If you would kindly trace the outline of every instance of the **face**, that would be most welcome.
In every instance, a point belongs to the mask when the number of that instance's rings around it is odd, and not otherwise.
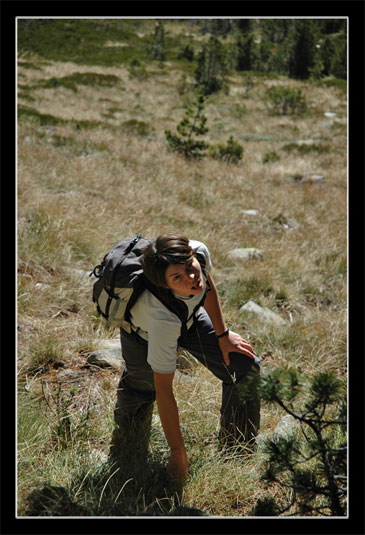
[[[191,262],[187,264],[172,264],[166,269],[165,276],[168,288],[169,288],[177,294],[183,297],[200,294],[203,289],[202,274],[200,265],[197,259],[193,257]]]

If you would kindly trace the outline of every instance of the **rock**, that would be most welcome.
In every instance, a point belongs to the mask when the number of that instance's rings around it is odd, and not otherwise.
[[[272,311],[266,307],[262,307],[256,303],[252,300],[250,300],[240,308],[240,312],[250,312],[255,314],[264,321],[278,325],[286,325],[287,321],[278,314]]]
[[[259,213],[259,211],[258,210],[250,209],[248,210],[242,210],[241,213],[247,215],[258,215]]]
[[[308,146],[313,145],[319,142],[317,141],[319,140],[308,139],[304,139],[306,140],[297,140],[295,143],[300,146],[306,145]]]
[[[107,367],[111,367],[119,370],[122,366],[121,352],[119,350],[119,356],[116,350],[110,349],[112,350],[98,350],[91,353],[89,355],[87,358],[87,362],[90,364],[96,365],[102,368]]]
[[[292,415],[287,414],[279,421],[272,433],[268,432],[261,432],[256,438],[257,443],[259,451],[266,452],[266,447],[267,441],[271,440],[275,441],[281,438],[288,439],[298,425],[297,421]]]
[[[272,220],[275,225],[279,225],[280,228],[284,228],[286,230],[292,229],[299,228],[299,224],[295,221],[292,219],[288,218],[284,215],[280,213],[279,215],[274,218]]]
[[[200,380],[196,377],[186,374],[183,373],[178,370],[175,371],[174,380],[177,381],[182,381],[188,383],[194,383]]]
[[[287,438],[290,434],[291,435],[294,429],[297,424],[297,422],[293,416],[289,415],[285,415],[280,421],[275,428],[272,434],[273,439],[281,437]]]
[[[286,229],[294,229],[299,228],[300,225],[295,221],[292,219],[288,218],[284,224],[283,222],[283,227]]]
[[[46,290],[50,288],[51,287],[47,284],[41,283],[36,283],[35,286],[36,289],[41,290]]]
[[[334,112],[325,112],[324,115],[327,118],[333,119],[337,117],[337,114]]]
[[[107,340],[102,340],[97,343],[98,349],[89,354],[86,361],[90,364],[96,365],[103,368],[106,367],[111,367],[120,370],[124,363],[124,359],[122,358],[121,345],[119,339],[105,339]]]
[[[70,369],[66,369],[58,372],[57,376],[60,378],[76,379],[79,378],[79,374],[77,371]]]
[[[249,260],[261,258],[263,255],[262,251],[258,249],[254,248],[237,248],[228,252],[227,255],[228,257],[236,259],[240,259]]]

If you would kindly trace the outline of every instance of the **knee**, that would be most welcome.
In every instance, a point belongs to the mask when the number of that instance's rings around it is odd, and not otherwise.
[[[230,364],[229,369],[232,373],[235,373],[238,380],[245,377],[250,373],[256,375],[260,374],[260,359],[256,357],[254,359],[241,353],[229,353],[230,360]]]

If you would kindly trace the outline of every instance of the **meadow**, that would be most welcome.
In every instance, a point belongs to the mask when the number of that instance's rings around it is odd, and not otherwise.
[[[188,103],[194,100],[194,82],[190,63],[170,57],[163,61],[129,62],[153,27],[151,20],[125,33],[120,41],[111,26],[110,39],[101,43],[94,62],[72,55],[67,44],[49,59],[42,50],[18,49],[17,201],[17,240],[18,420],[17,515],[22,516],[134,516],[170,513],[176,505],[176,493],[164,474],[168,450],[155,408],[148,469],[134,476],[117,473],[106,463],[113,426],[113,410],[120,370],[87,365],[85,360],[101,339],[118,337],[118,331],[107,329],[90,302],[92,280],[84,277],[120,239],[140,233],[148,238],[175,231],[206,243],[212,255],[213,271],[227,324],[248,339],[262,360],[262,370],[294,368],[309,376],[329,370],[342,379],[347,377],[347,93],[332,80],[294,80],[286,76],[253,72],[229,72],[229,88],[206,97],[207,144],[225,143],[231,134],[244,148],[244,157],[237,165],[214,159],[189,160],[168,150],[164,130],[175,131]],[[214,435],[217,430],[221,388],[218,381],[186,355],[190,367],[182,372],[192,380],[175,380],[175,391],[190,461],[189,479],[178,499],[178,505],[200,509],[210,516],[252,516],[255,503],[269,492],[281,500],[283,491],[278,485],[268,488],[261,478],[265,456],[260,452],[239,458],[228,452],[218,454]],[[308,105],[304,115],[273,115],[268,107],[267,92],[272,86],[300,89]],[[279,327],[240,309],[249,299],[278,313],[287,323]],[[269,436],[285,414],[277,406],[262,405],[261,433]],[[170,50],[185,38],[198,48],[204,38],[171,22],[169,26]],[[259,248],[263,256],[248,261],[230,258],[229,250],[246,247]],[[293,180],[311,173],[322,176],[321,180]]]

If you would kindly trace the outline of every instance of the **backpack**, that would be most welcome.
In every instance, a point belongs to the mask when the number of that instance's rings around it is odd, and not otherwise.
[[[90,275],[94,275],[97,280],[93,283],[92,299],[96,306],[98,314],[104,317],[108,326],[117,327],[123,327],[127,332],[131,332],[130,311],[143,291],[147,289],[171,311],[179,317],[185,329],[187,321],[191,319],[203,304],[206,296],[206,289],[200,302],[195,308],[192,315],[188,318],[188,309],[184,302],[175,298],[171,292],[157,287],[144,276],[141,262],[144,250],[152,240],[144,238],[139,234],[134,238],[126,238],[115,245],[104,257],[102,262],[94,267]],[[198,259],[204,271],[204,258],[198,254]]]

